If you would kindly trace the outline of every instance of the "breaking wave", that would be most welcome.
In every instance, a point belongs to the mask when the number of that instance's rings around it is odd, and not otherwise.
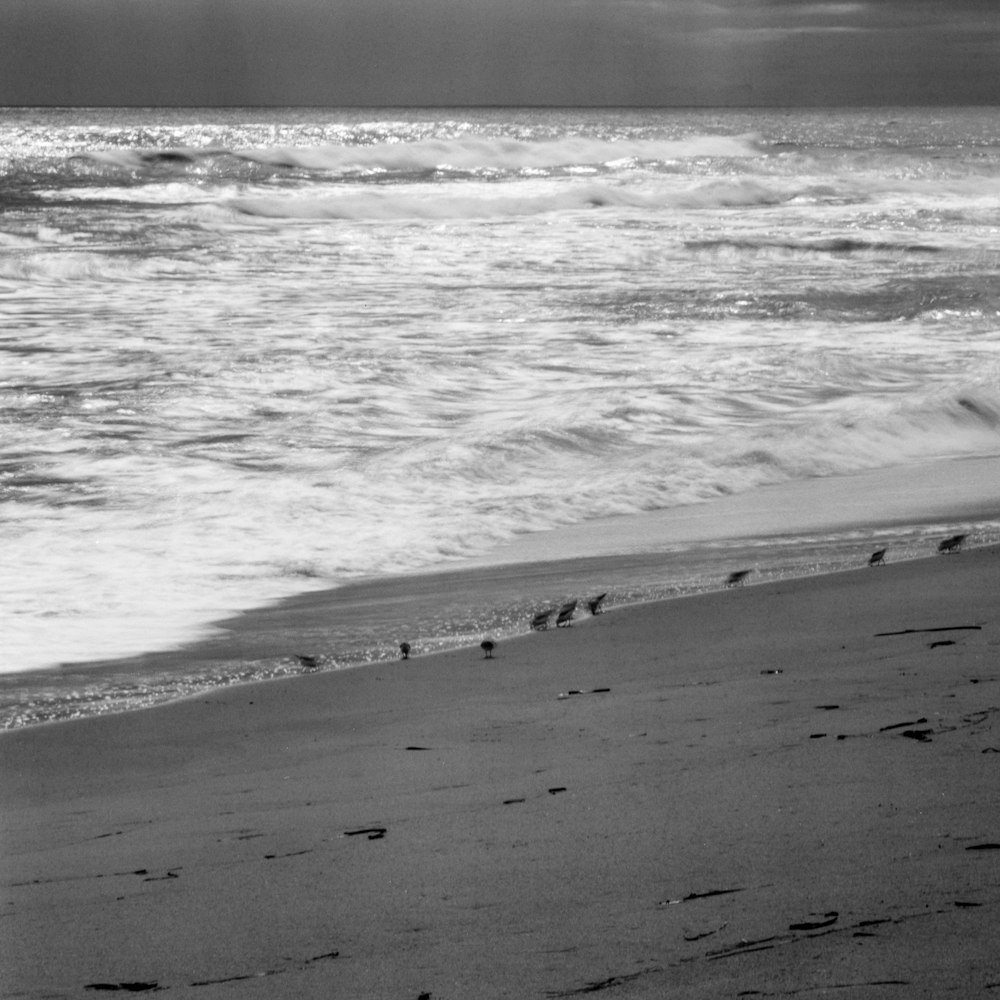
[[[749,136],[708,135],[681,140],[610,141],[584,138],[567,138],[556,141],[531,142],[512,138],[473,137],[378,144],[365,146],[325,146],[313,148],[279,147],[239,152],[235,154],[258,163],[319,171],[366,171],[377,170],[407,173],[434,171],[501,171],[506,173],[619,165],[627,161],[638,163],[667,163],[697,158],[759,157],[763,147],[757,138]]]
[[[668,164],[699,158],[743,158],[760,156],[766,147],[754,136],[706,135],[677,140],[605,140],[590,138],[568,138],[546,141],[528,141],[514,138],[474,136],[375,143],[365,145],[273,146],[245,149],[216,146],[155,149],[117,148],[80,152],[70,159],[129,170],[168,166],[182,169],[229,157],[265,166],[308,171],[342,173],[379,171],[406,174],[436,171],[477,173],[484,171],[511,173],[619,166],[631,162]]]
[[[799,189],[763,184],[749,179],[697,185],[687,190],[666,189],[655,191],[610,184],[586,183],[550,188],[541,193],[496,194],[492,191],[474,194],[465,188],[441,191],[431,185],[421,193],[361,189],[323,195],[261,194],[230,198],[225,205],[243,214],[271,218],[308,219],[478,219],[536,215],[548,212],[585,210],[599,208],[624,208],[652,211],[776,205],[797,197]]]

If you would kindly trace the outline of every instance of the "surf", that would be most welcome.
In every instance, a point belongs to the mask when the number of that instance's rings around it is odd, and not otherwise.
[[[4,668],[12,672],[111,657],[188,643],[234,612],[316,588],[456,565],[542,532],[753,496],[767,490],[998,452],[996,213],[986,115],[955,113],[931,129],[921,113],[906,113],[887,139],[883,112],[591,111],[235,109],[35,111],[0,127],[0,171],[13,184],[0,243],[0,350],[11,372],[0,388],[0,500],[4,505],[0,606],[10,622]],[[691,578],[708,580],[717,563],[691,555]]]

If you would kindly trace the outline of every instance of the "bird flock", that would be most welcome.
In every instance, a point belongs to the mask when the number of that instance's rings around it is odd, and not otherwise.
[[[531,631],[546,631],[554,619],[556,628],[570,627],[580,602],[574,599],[557,606],[548,607],[533,613],[529,621]],[[952,535],[940,541],[936,549],[939,554],[953,554],[961,552],[968,535],[963,533]],[[726,588],[742,587],[753,572],[751,568],[730,571],[724,582]],[[608,596],[606,592],[587,599],[585,603],[592,617],[602,613],[604,600]],[[302,667],[311,670],[320,669],[322,658],[307,654],[293,654]],[[872,552],[866,564],[870,567],[885,566],[886,546]],[[497,644],[494,639],[488,638],[479,643],[485,659],[493,659]],[[409,660],[413,649],[409,642],[403,640],[399,645],[401,660]]]

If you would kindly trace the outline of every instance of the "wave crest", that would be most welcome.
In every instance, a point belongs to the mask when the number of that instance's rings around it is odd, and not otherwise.
[[[427,219],[498,218],[600,208],[629,208],[650,211],[766,206],[783,203],[795,197],[795,190],[744,180],[701,185],[689,190],[644,190],[609,184],[588,183],[550,189],[546,192],[480,196],[465,188],[451,192],[429,187],[424,193],[399,193],[391,188],[379,190],[361,189],[326,195],[249,195],[230,198],[224,204],[244,215],[268,218],[308,219],[384,219],[417,218]]]
[[[752,136],[705,135],[679,140],[623,140],[613,141],[579,138],[567,138],[557,141],[532,142],[510,138],[465,137],[454,139],[429,139],[412,142],[382,143],[364,146],[280,147],[239,152],[235,155],[264,164],[320,171],[389,171],[396,172],[461,171],[472,172],[487,171],[516,172],[604,166],[630,160],[639,163],[667,162],[697,158],[729,158],[758,156],[762,148],[759,140]]]
[[[603,139],[578,137],[531,141],[517,138],[471,135],[459,137],[309,146],[278,145],[244,149],[216,145],[201,147],[180,146],[149,149],[130,147],[91,150],[70,156],[71,163],[128,171],[203,169],[207,161],[236,160],[271,169],[299,170],[312,173],[421,175],[438,172],[451,174],[498,175],[612,170],[631,165],[659,165],[666,168],[696,159],[741,159],[759,156],[766,148],[757,136],[701,135],[680,139]]]

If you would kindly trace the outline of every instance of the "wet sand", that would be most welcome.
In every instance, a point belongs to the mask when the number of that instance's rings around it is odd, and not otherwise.
[[[578,615],[571,626],[500,642],[492,660],[476,646],[401,662],[229,688],[144,711],[0,733],[3,866],[1,995],[38,998],[157,991],[190,998],[530,998],[595,994],[618,998],[825,995],[844,997],[996,996],[1000,986],[1000,658],[1000,547],[880,566]]]

